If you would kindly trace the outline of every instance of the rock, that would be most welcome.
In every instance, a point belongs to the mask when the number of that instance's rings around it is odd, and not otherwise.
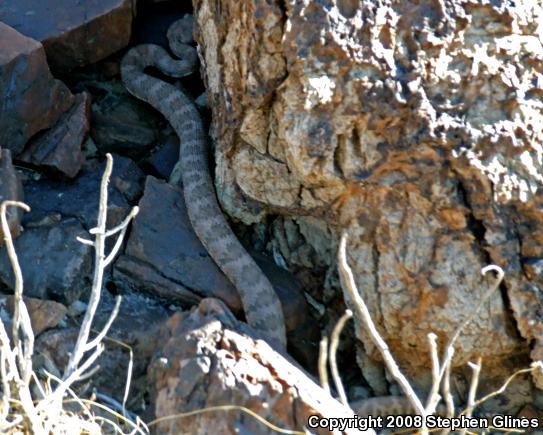
[[[253,251],[249,252],[256,262],[271,282],[282,304],[287,332],[289,354],[291,355],[306,368],[316,371],[319,352],[320,329],[318,323],[310,314],[310,309],[301,286],[294,275],[290,272],[278,266],[268,257]]]
[[[144,402],[145,385],[142,381],[145,377],[148,364],[159,342],[159,328],[166,320],[170,313],[155,302],[133,294],[123,296],[118,316],[113,323],[108,335],[111,340],[105,339],[106,349],[96,362],[100,369],[90,380],[92,387],[122,403],[128,371],[129,355],[126,347],[116,343],[121,342],[130,347],[133,353],[133,361],[131,387],[129,398],[132,405],[129,410],[137,412],[141,410],[135,408]],[[71,326],[66,328],[46,332],[36,341],[36,348],[39,354],[45,355],[61,371],[66,365],[75,343],[79,330],[78,326]],[[100,330],[110,316],[115,301],[108,292],[104,292],[102,296],[93,326],[95,330]]]
[[[182,190],[149,176],[146,180],[144,194],[139,204],[140,212],[134,221],[124,254],[116,262],[113,275],[117,287],[149,292],[156,296],[172,299],[189,304],[194,304],[203,297],[214,296],[222,299],[237,312],[241,311],[241,303],[235,289],[208,255],[206,250],[192,230],[186,210]]]
[[[120,94],[110,93],[104,98],[96,102],[92,106],[91,136],[99,149],[102,153],[111,152],[138,159],[150,150],[156,143],[158,132],[158,126],[162,121],[160,115],[142,103],[133,98],[126,92]]]
[[[125,47],[130,40],[132,19],[132,0],[93,0],[75,3],[69,0],[57,0],[53,2],[44,2],[33,0],[4,0],[0,6],[0,20],[13,27],[21,33],[41,42],[46,50],[48,61],[55,72],[66,72],[74,68],[96,62]]]
[[[15,241],[15,247],[24,279],[24,294],[35,298],[59,301],[68,305],[90,289],[89,283],[92,264],[91,247],[84,245],[76,240],[77,236],[88,238],[88,234],[76,219],[66,219],[56,225],[39,227],[28,229],[19,237]],[[1,249],[0,254],[0,283],[13,290],[14,279],[5,249]]]
[[[251,0],[249,5],[230,0],[194,0],[195,34],[203,61],[213,122],[211,133],[216,145],[216,187],[224,210],[246,223],[263,222],[266,214],[286,216],[300,236],[276,244],[291,268],[325,269],[325,292],[314,298],[340,308],[336,300],[342,297],[336,273],[337,242],[343,230],[349,233],[349,258],[358,287],[393,354],[418,387],[428,385],[427,333],[434,332],[445,343],[491,283],[480,276],[480,269],[490,263],[503,266],[506,276],[502,293],[496,292],[458,341],[454,363],[457,367],[484,353],[485,377],[504,376],[504,360],[530,352],[528,343],[535,342],[531,358],[539,361],[543,355],[540,264],[543,258],[541,199],[543,116],[533,105],[541,105],[543,77],[535,65],[541,64],[542,42],[533,34],[543,7],[519,8],[501,4],[469,5],[456,0],[440,6],[430,1],[377,4],[367,1],[355,3],[340,1],[277,3]],[[358,334],[371,358],[378,356],[366,333]]]
[[[143,195],[143,187],[145,179],[145,175],[143,172],[133,160],[119,155],[113,155],[114,165],[110,182],[124,197],[128,202],[132,203],[138,200]]]
[[[175,165],[179,159],[179,140],[177,136],[168,136],[164,142],[158,145],[144,161],[144,167],[149,174],[164,179],[168,179]]]
[[[21,181],[12,163],[11,157],[11,153],[9,150],[0,148],[0,203],[7,200],[23,201],[23,190]],[[8,207],[6,210],[6,215],[11,236],[14,238],[18,236],[20,232],[20,226],[23,210],[17,207]],[[4,242],[4,234],[0,225],[0,247]]]
[[[89,130],[90,102],[90,95],[84,92],[75,96],[75,102],[71,109],[64,113],[53,127],[33,138],[20,156],[20,160],[51,171],[61,173],[71,178],[75,177],[81,168],[84,161],[84,157],[81,148]]]
[[[0,148],[10,149],[14,155],[19,154],[27,140],[40,131],[53,126],[62,113],[68,109],[73,103],[73,96],[65,85],[51,76],[42,45],[38,42],[19,33],[8,25],[4,24],[0,13],[0,99],[3,103],[0,107]],[[6,10],[7,2],[2,2],[0,10]]]
[[[43,332],[49,329],[54,328],[62,321],[67,312],[67,308],[63,305],[53,301],[24,297],[24,302],[28,311],[34,335],[37,337]],[[11,336],[14,296],[0,295],[0,318],[4,324],[7,332]]]
[[[341,405],[317,385],[301,370],[273,350],[263,340],[255,341],[251,338],[249,329],[236,321],[223,303],[215,299],[205,299],[190,315],[177,313],[168,320],[158,341],[161,345],[158,349],[148,370],[148,384],[151,389],[151,401],[157,418],[224,405],[235,405],[245,407],[271,423],[285,429],[303,431],[310,415],[342,417],[353,416],[352,411]],[[276,432],[243,412],[233,410],[228,412],[207,412],[184,418],[167,419],[157,424],[156,431],[163,434],[206,434],[213,427],[213,433],[233,434],[238,433],[272,434]],[[374,434],[373,430],[366,431],[348,430],[344,433],[359,433]],[[330,433],[317,429],[316,433]]]
[[[90,229],[96,225],[98,209],[99,188],[104,167],[103,163],[99,166],[88,168],[82,171],[78,177],[70,181],[62,181],[50,179],[30,180],[25,185],[26,201],[33,210],[24,216],[23,225],[31,224],[35,226],[49,216],[58,214],[62,217],[76,217],[86,229]],[[120,186],[124,192],[129,192],[128,196],[137,195],[140,190],[137,179],[137,174],[135,179],[126,177],[134,177],[130,173],[135,170],[126,168],[132,165],[124,159],[119,159],[119,165],[114,161],[108,200],[108,226],[119,224],[129,212],[131,208],[121,191],[116,186]]]
[[[236,290],[211,258],[193,231],[186,210],[183,194],[181,189],[149,176],[146,181],[144,195],[139,203],[140,211],[134,221],[125,252],[115,263],[113,279],[118,288],[125,290],[143,291],[156,296],[188,305],[196,304],[203,297],[218,297],[239,314],[242,310],[240,298]],[[317,359],[318,330],[315,321],[309,317],[309,309],[302,290],[290,273],[278,267],[267,257],[255,254],[255,259],[264,272],[268,275],[282,302],[285,315],[288,334],[293,354],[307,365],[314,365]]]

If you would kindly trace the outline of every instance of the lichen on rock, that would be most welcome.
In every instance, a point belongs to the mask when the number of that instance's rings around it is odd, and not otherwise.
[[[541,5],[526,1],[495,4],[466,1],[437,2],[371,1],[271,2],[260,0],[245,2],[197,0],[195,4],[196,38],[200,45],[213,115],[212,133],[216,147],[216,184],[223,207],[234,217],[248,223],[261,222],[265,215],[281,215],[293,221],[315,219],[331,236],[326,250],[309,234],[302,236],[310,251],[274,239],[273,243],[292,268],[321,267],[325,262],[328,276],[336,272],[335,256],[323,252],[332,252],[343,229],[349,232],[349,257],[360,289],[387,340],[404,367],[417,378],[428,364],[426,334],[433,330],[444,343],[488,286],[479,270],[490,262],[502,266],[506,274],[504,292],[496,293],[460,339],[454,365],[459,365],[483,353],[488,377],[504,375],[502,362],[514,353],[527,355],[529,341],[536,340],[533,357],[543,354],[538,310],[542,303],[540,271],[543,254],[540,207],[543,155],[541,144],[543,138]],[[376,356],[368,337],[361,336],[367,352]]]

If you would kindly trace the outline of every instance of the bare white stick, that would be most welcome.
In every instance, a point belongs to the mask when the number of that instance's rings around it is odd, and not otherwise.
[[[482,360],[480,356],[475,364],[470,362],[468,364],[472,371],[472,375],[470,383],[470,387],[468,393],[467,406],[465,410],[465,415],[467,419],[471,418],[474,408],[475,401],[477,389],[479,383],[479,379],[481,368]],[[467,428],[463,428],[460,432],[461,435],[465,435],[467,432]]]
[[[121,247],[129,224],[139,211],[139,207],[133,207],[129,214],[121,223],[111,230],[106,230],[107,218],[107,207],[108,193],[107,189],[112,170],[113,161],[111,155],[107,154],[106,166],[100,186],[99,209],[98,213],[97,226],[89,231],[95,238],[93,244],[95,252],[95,263],[92,288],[87,308],[74,349],[71,355],[64,374],[63,379],[68,379],[76,369],[86,352],[94,348],[103,340],[118,312],[120,299],[116,300],[116,305],[105,326],[97,336],[89,342],[89,336],[101,293],[104,271],[107,266],[111,263]],[[111,252],[106,257],[105,250],[105,241],[107,237],[119,233]],[[89,240],[78,238],[83,244],[89,244]]]
[[[104,263],[104,268],[108,266],[113,260],[121,247],[127,230],[127,226],[125,226],[120,232],[119,236],[118,236],[114,245],[109,255],[105,258]],[[134,207],[129,215],[130,219],[131,219],[137,215],[139,209],[136,207]]]
[[[496,265],[489,265],[481,269],[481,273],[484,277],[489,271],[493,271],[498,275],[493,285],[491,285],[470,315],[458,326],[448,342],[446,347],[441,365],[441,370],[439,378],[441,383],[446,370],[449,370],[449,377],[450,375],[450,367],[452,367],[452,361],[454,354],[454,345],[461,332],[475,317],[486,302],[500,285],[504,277],[504,272],[502,268]]]
[[[122,299],[121,295],[116,297],[115,305],[110,315],[106,324],[93,340],[89,342],[85,345],[85,352],[93,348],[99,344],[104,338],[107,334],[113,322],[118,314]]]
[[[43,412],[53,404],[60,402],[66,391],[73,383],[80,379],[81,375],[90,368],[103,351],[104,347],[101,342],[94,350],[92,354],[81,363],[81,365],[76,367],[74,371],[70,374],[68,378],[64,379],[54,391],[38,404],[38,408],[39,412]]]
[[[10,342],[2,320],[0,318],[0,376],[2,383],[2,407],[0,415],[2,419],[2,429],[7,423],[7,418],[9,413],[11,393],[10,382],[11,375],[8,374],[9,360],[9,355],[11,352]]]
[[[522,374],[529,373],[538,370],[543,372],[543,361],[536,361],[531,364],[529,368],[519,370],[514,373],[509,377],[507,379],[501,387],[497,390],[488,394],[482,398],[478,400],[473,403],[473,408],[475,408],[486,401],[504,392],[512,381],[518,376]],[[468,410],[461,412],[461,416],[463,414]]]
[[[449,360],[446,366],[442,384],[442,394],[444,398],[446,406],[446,414],[447,418],[452,418],[455,412],[454,399],[450,391],[450,385],[451,365]],[[449,432],[447,429],[442,432],[443,435]]]
[[[428,397],[426,407],[426,411],[427,415],[431,415],[435,413],[437,405],[438,405],[441,398],[439,394],[439,388],[441,383],[440,374],[440,366],[438,354],[437,339],[437,335],[433,333],[429,333],[427,337],[429,342],[431,359],[432,363],[432,383],[431,390]]]
[[[451,364],[449,363],[446,368],[445,372],[445,376],[443,384],[443,395],[444,395],[447,407],[447,416],[450,418],[454,416],[455,411],[454,398],[450,390],[450,382],[451,368]]]
[[[398,383],[412,405],[415,411],[418,415],[425,416],[425,410],[423,405],[413,389],[405,377],[399,369],[387,345],[378,332],[372,319],[365,303],[359,293],[350,267],[347,262],[346,253],[346,245],[347,235],[344,231],[341,238],[338,255],[338,263],[341,281],[349,296],[352,300],[357,315],[357,319],[362,322],[370,336],[371,340],[380,352],[390,373]]]
[[[464,321],[461,325],[458,326],[453,335],[448,342],[446,347],[447,351],[453,347],[461,332],[475,317],[483,306],[494,292],[501,284],[503,280],[504,276],[504,272],[502,268],[496,265],[488,265],[481,269],[481,273],[484,277],[489,271],[493,271],[498,275],[494,283],[487,291],[483,296],[476,307],[471,313]]]
[[[105,236],[108,237],[112,236],[126,228],[129,224],[132,219],[139,213],[139,208],[138,206],[134,206],[128,216],[119,224],[113,228],[107,231],[106,230]]]
[[[90,332],[92,324],[100,298],[104,271],[103,265],[105,257],[105,237],[107,218],[107,209],[108,193],[107,189],[112,170],[112,158],[110,154],[106,154],[106,167],[101,182],[99,198],[99,207],[94,246],[95,252],[95,259],[93,281],[88,306],[79,333],[74,349],[71,355],[64,374],[63,379],[67,380],[76,369],[84,354],[86,345]]]
[[[345,391],[341,379],[337,365],[336,355],[337,357],[337,349],[339,345],[339,337],[346,323],[353,315],[352,310],[346,310],[342,317],[339,319],[332,332],[329,353],[330,368],[336,389],[338,393],[341,403],[346,406],[349,406]]]
[[[123,410],[123,416],[126,416],[126,406],[130,389],[132,375],[133,369],[133,352],[131,348],[129,346],[129,360],[127,370],[127,375],[124,393],[123,396],[122,408]]]
[[[20,365],[23,382],[28,385],[32,371],[32,357],[34,345],[34,336],[30,322],[30,318],[22,297],[24,283],[22,273],[14,246],[7,219],[6,210],[8,206],[17,207],[29,212],[31,208],[21,201],[3,201],[0,205],[0,217],[3,237],[11,267],[13,271],[15,279],[14,302],[13,324],[12,335],[14,346],[19,349],[20,357]],[[24,345],[19,339],[19,330],[22,329],[24,337]]]
[[[327,362],[328,358],[328,339],[325,335],[320,341],[319,354],[318,365],[319,377],[321,386],[326,392],[330,394],[330,386],[329,386]]]

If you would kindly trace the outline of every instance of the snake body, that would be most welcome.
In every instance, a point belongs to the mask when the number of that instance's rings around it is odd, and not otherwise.
[[[149,44],[139,45],[129,50],[121,61],[121,74],[123,83],[130,93],[149,104],[164,115],[180,138],[180,156],[169,182],[176,184],[181,178],[189,218],[195,232],[213,259],[234,285],[240,295],[248,324],[280,351],[286,349],[286,335],[284,317],[280,302],[270,282],[241,244],[231,230],[219,206],[208,165],[208,148],[207,137],[199,114],[191,99],[176,87],[144,72],[145,67],[154,66],[170,77],[183,77],[193,72],[197,62],[196,50],[188,44],[190,39],[176,21],[169,29],[168,38],[171,50],[181,59],[175,60],[160,46]],[[405,397],[387,396],[363,400],[350,405],[359,416],[396,415],[413,413],[413,408]]]
[[[129,50],[121,61],[121,75],[123,83],[129,92],[139,99],[144,100],[164,115],[180,138],[180,157],[170,179],[170,183],[177,183],[181,177],[188,216],[195,232],[211,257],[233,284],[239,293],[247,321],[251,327],[277,349],[286,349],[286,335],[284,318],[281,304],[270,282],[241,244],[230,228],[219,206],[208,164],[208,144],[201,118],[191,99],[176,87],[144,72],[145,67],[154,66],[170,77],[183,77],[195,70],[197,58],[196,52],[174,23],[168,31],[168,38],[171,50],[181,59],[176,61],[160,46],[149,44],[139,45]]]

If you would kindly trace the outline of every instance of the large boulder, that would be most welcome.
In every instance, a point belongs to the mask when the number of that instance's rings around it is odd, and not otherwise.
[[[212,433],[231,434],[241,433],[276,434],[276,430],[263,424],[262,419],[283,429],[303,431],[312,415],[321,417],[354,417],[352,411],[334,399],[293,363],[273,350],[262,340],[255,341],[250,328],[235,321],[232,315],[220,301],[215,299],[205,299],[190,313],[175,313],[162,328],[155,354],[148,370],[147,382],[150,387],[150,398],[157,419],[165,419],[156,425],[157,434],[205,434]],[[374,435],[374,430],[365,430],[361,427],[345,429],[345,434]],[[188,415],[183,418],[164,418],[191,411],[196,411],[193,416]],[[312,433],[323,434],[331,432],[322,428],[312,429]],[[208,408],[208,412],[196,412]],[[220,409],[225,404],[226,409]]]
[[[313,291],[314,300],[332,306],[340,294],[336,271],[337,240],[344,229],[349,233],[349,258],[359,288],[382,332],[403,367],[420,383],[428,378],[427,332],[434,331],[444,342],[468,315],[489,284],[479,274],[482,267],[492,262],[504,267],[506,276],[502,292],[496,292],[460,338],[454,363],[459,366],[481,354],[485,354],[485,376],[504,375],[505,360],[529,353],[528,342],[534,341],[533,359],[543,356],[541,308],[543,245],[541,208],[543,116],[541,109],[543,78],[539,70],[543,49],[537,31],[543,8],[530,2],[518,2],[517,7],[500,3],[448,2],[349,1],[291,2],[252,0],[248,2],[195,0],[196,38],[200,46],[213,116],[212,134],[216,145],[216,183],[220,200],[226,211],[247,223],[262,222],[266,215],[284,215],[273,223],[277,229],[272,246],[292,268],[323,270],[325,292]],[[375,359],[379,355],[366,334],[358,327],[366,352]]]

